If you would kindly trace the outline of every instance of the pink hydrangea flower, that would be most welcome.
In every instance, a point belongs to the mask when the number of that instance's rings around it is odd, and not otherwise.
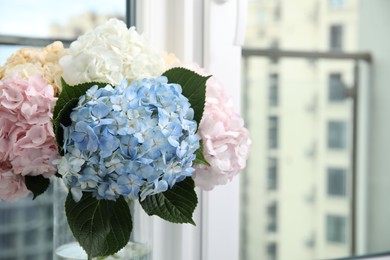
[[[26,196],[29,192],[26,187],[24,181],[23,177],[19,174],[15,174],[12,170],[11,165],[7,162],[1,161],[0,164],[0,200],[11,201],[15,201],[20,198]]]
[[[15,126],[14,123],[9,120],[5,118],[0,117],[0,162],[3,162],[8,158],[10,150],[9,149],[9,144],[11,143],[9,139],[9,134]],[[1,106],[0,108],[1,110]]]
[[[205,108],[202,119],[199,126],[199,133],[204,145],[204,156],[211,166],[202,165],[202,164],[195,165],[196,170],[192,176],[196,185],[205,190],[211,190],[217,185],[224,185],[246,167],[246,161],[248,157],[251,141],[248,130],[244,126],[243,120],[239,114],[234,111],[233,102],[222,85],[213,76],[206,82],[206,101]],[[210,74],[196,64],[187,64],[185,65],[176,63],[174,66],[185,67],[205,76]]]
[[[11,78],[0,80],[0,162],[1,166],[0,189],[0,200],[13,200],[27,195],[28,191],[24,183],[24,176],[28,175],[32,176],[41,175],[48,178],[54,174],[56,170],[52,163],[53,160],[59,158],[56,147],[54,134],[51,125],[52,113],[56,100],[52,86],[48,85],[46,81],[40,76],[32,76],[27,81],[16,75]]]
[[[206,99],[205,110],[199,128],[199,133],[204,145],[204,156],[211,166],[201,165],[195,165],[196,170],[193,175],[196,185],[206,190],[211,190],[217,185],[225,184],[246,167],[246,161],[248,157],[249,148],[251,143],[248,130],[244,126],[243,119],[234,111],[232,99],[227,94],[224,88],[215,78],[211,77],[206,84]]]

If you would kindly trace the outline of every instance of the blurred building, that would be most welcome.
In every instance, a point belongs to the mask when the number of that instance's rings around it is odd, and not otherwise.
[[[102,24],[111,18],[116,18],[124,21],[124,17],[118,14],[107,14],[92,12],[86,12],[79,15],[69,17],[67,23],[65,24],[54,23],[50,24],[50,36],[53,37],[68,38],[72,39],[88,31],[94,29],[98,25]]]
[[[352,105],[347,93],[353,83],[353,63],[348,61],[320,61],[296,58],[270,59],[263,57],[252,57],[243,60],[244,69],[243,110],[252,135],[253,141],[247,172],[241,175],[242,205],[241,260],[267,259],[271,260],[308,259],[321,259],[348,256],[350,251],[350,193]],[[329,51],[336,53],[357,50],[357,34],[358,0],[301,0],[297,1],[267,0],[251,0],[249,4],[249,16],[246,43],[247,47],[288,50]]]
[[[0,202],[0,260],[50,260],[53,258],[52,253],[53,229],[53,219],[52,196],[52,192],[48,191],[47,193],[41,196],[36,200],[32,201],[31,197],[12,203]]]

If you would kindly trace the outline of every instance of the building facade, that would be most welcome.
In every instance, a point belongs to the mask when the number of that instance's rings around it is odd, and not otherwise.
[[[39,199],[32,201],[32,197],[22,199],[17,202],[12,203],[0,202],[0,259],[5,260],[51,260],[53,257],[52,252],[53,248],[53,208],[52,204],[53,198],[52,192],[49,191],[45,194],[40,196]]]
[[[348,256],[350,251],[350,210],[352,111],[352,102],[348,95],[353,84],[353,63],[349,61],[309,60],[305,58],[286,58],[276,59],[261,57],[251,57],[243,59],[244,73],[243,110],[253,138],[253,144],[248,167],[241,180],[242,206],[241,259],[245,260],[268,259],[272,260],[297,259],[315,259]],[[310,0],[290,1],[258,0],[249,2],[249,16],[246,43],[247,47],[289,50],[344,52],[356,50],[358,6],[358,0]]]

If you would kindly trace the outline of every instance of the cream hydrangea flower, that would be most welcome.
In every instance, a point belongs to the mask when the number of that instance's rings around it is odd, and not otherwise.
[[[3,67],[0,67],[0,79],[13,77],[15,74],[19,74],[22,78],[27,79],[32,76],[41,75],[53,88],[56,96],[61,90],[60,78],[62,73],[62,69],[58,62],[59,60],[66,52],[63,46],[62,42],[57,41],[42,49],[30,48],[23,48],[13,54],[7,61]]]
[[[173,67],[175,67],[181,64],[181,62],[175,54],[171,53],[164,53],[163,56],[164,58],[165,70],[167,70]]]
[[[69,54],[64,56],[60,61],[64,71],[62,76],[67,83],[71,85],[93,81],[110,83],[114,85],[119,85],[124,78],[131,82],[141,79],[160,76],[164,69],[164,61],[161,54],[149,46],[145,39],[135,31],[134,27],[128,29],[124,23],[116,19],[110,19],[110,20],[94,29],[79,37],[76,41],[72,43],[69,49]]]

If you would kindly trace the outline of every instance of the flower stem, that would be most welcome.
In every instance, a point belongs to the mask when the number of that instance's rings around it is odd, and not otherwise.
[[[88,253],[88,260],[92,260],[92,258]]]

